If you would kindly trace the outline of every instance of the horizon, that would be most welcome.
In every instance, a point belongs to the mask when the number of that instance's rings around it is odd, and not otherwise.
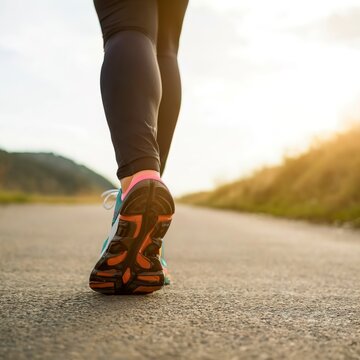
[[[360,120],[360,73],[358,69],[360,58],[360,8],[355,0],[320,1],[315,4],[308,0],[294,5],[282,0],[271,2],[246,0],[240,3],[230,0],[222,2],[200,0],[195,3],[190,2],[184,24],[179,57],[183,87],[182,108],[164,177],[176,196],[191,192],[211,189],[220,182],[232,181],[249,174],[262,166],[279,164],[287,153],[303,152],[317,136],[323,137],[342,130],[351,122]],[[0,136],[0,148],[10,152],[50,152],[66,157],[95,171],[116,184],[116,162],[101,102],[99,80],[103,51],[100,30],[93,5],[81,0],[75,4],[68,1],[52,4],[39,0],[20,5],[9,0],[5,0],[0,18],[0,61],[3,81],[0,90],[0,123],[2,130]]]
[[[256,168],[252,169],[247,173],[240,176],[239,177],[224,181],[217,179],[211,188],[205,189],[199,189],[196,191],[186,192],[175,196],[179,197],[199,193],[205,191],[213,191],[217,188],[226,184],[230,184],[249,177],[255,176],[264,169],[276,168],[275,167],[284,165],[284,161],[290,159],[295,159],[315,149],[324,145],[329,141],[333,140],[337,136],[351,132],[360,128],[360,122],[349,122],[347,126],[334,132],[331,132],[327,134],[322,134],[322,136],[314,136],[305,149],[284,153],[283,156],[279,162],[271,164],[263,164]],[[102,174],[95,169],[87,166],[86,164],[79,162],[60,153],[49,151],[20,151],[22,150],[10,151],[0,147],[0,151],[4,151],[11,154],[39,154],[52,155],[56,157],[59,157],[72,162],[78,166],[84,166],[111,183],[119,189],[120,185],[116,183],[107,176]]]

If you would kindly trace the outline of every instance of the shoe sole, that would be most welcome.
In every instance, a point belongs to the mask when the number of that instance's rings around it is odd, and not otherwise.
[[[147,294],[159,290],[164,286],[165,276],[160,260],[160,251],[162,240],[170,225],[175,208],[174,201],[167,187],[161,181],[150,179],[145,179],[136,184],[127,195],[122,205],[118,220],[118,224],[116,232],[105,251],[95,266],[90,276],[89,284],[90,288],[103,294]]]

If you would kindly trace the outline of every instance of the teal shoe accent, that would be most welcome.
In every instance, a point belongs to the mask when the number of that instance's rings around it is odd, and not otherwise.
[[[123,202],[121,198],[122,193],[122,189],[117,190],[115,189],[113,190],[112,190],[105,192],[105,195],[110,192],[111,193],[110,196],[117,191],[117,196],[116,196],[114,212],[112,220],[111,226],[113,226],[120,212],[121,207]],[[106,238],[103,243],[101,250],[101,254],[103,254],[103,253],[107,247],[109,242],[109,238]],[[107,201],[109,197],[108,195],[104,201],[104,207],[107,209],[111,209],[112,206],[109,207],[109,208],[105,206],[106,201]]]
[[[160,259],[161,264],[163,268],[165,277],[164,280],[164,285],[170,285],[171,281],[170,274],[169,276],[168,266],[164,256],[164,244],[162,244],[161,254]]]
[[[164,257],[162,256],[164,255],[162,255],[160,260],[162,265],[162,266],[167,267],[167,263]]]
[[[103,243],[101,251],[101,255],[107,246],[108,242],[108,238],[106,238]]]
[[[114,213],[112,221],[112,225],[114,224],[116,220],[118,215],[119,215],[121,207],[123,202],[121,198],[122,194],[122,189],[119,189],[118,194],[116,198],[115,209],[114,208]]]

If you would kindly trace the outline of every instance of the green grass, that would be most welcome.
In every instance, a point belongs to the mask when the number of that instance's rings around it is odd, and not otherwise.
[[[356,125],[348,131],[334,135],[331,139],[314,144],[308,151],[298,156],[284,158],[282,165],[264,168],[257,171],[251,176],[222,186],[212,191],[190,194],[182,197],[177,201],[190,204],[242,211],[271,214],[277,216],[340,224],[346,223],[354,227],[360,227],[360,125]]]
[[[0,204],[13,204],[36,203],[59,204],[75,204],[100,203],[101,199],[98,195],[76,196],[60,196],[56,195],[52,196],[48,195],[30,194],[23,193],[17,192],[0,192]]]
[[[19,193],[0,192],[0,204],[19,203],[24,203],[29,202],[29,196],[25,194]]]

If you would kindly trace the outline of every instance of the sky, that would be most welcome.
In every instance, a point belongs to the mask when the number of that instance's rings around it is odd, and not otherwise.
[[[175,195],[211,188],[221,183],[246,176],[259,167],[279,163],[285,154],[294,154],[307,148],[315,137],[326,136],[360,119],[360,8],[358,0],[190,0],[184,23],[179,56],[183,90],[183,102],[164,178]],[[101,33],[92,2],[87,0],[53,2],[46,0],[0,0],[0,147],[8,151],[49,151],[66,156],[104,175],[116,184],[116,163],[100,97],[99,76],[103,54]]]

